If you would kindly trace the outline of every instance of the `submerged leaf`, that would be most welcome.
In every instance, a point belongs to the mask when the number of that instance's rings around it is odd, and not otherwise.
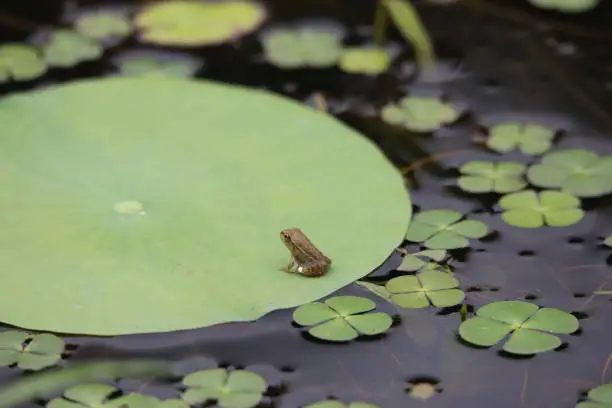
[[[35,48],[19,44],[5,44],[0,46],[0,83],[6,82],[12,79],[16,81],[25,81],[37,78],[45,73],[47,69],[46,65],[39,55]]]
[[[148,51],[129,51],[124,53],[119,54],[113,58],[113,63],[118,66],[121,74],[128,76],[148,76],[171,77],[189,77],[194,75],[197,70],[201,68],[203,62],[188,54],[172,52]]]
[[[405,97],[397,104],[390,104],[384,107],[381,112],[382,119],[391,124],[404,126],[407,129],[419,132],[431,132],[436,130],[442,126],[453,122],[458,119],[459,113],[453,106],[437,98],[429,97],[415,97]]]
[[[82,36],[98,41],[103,41],[113,39],[120,39],[129,35],[132,31],[132,26],[128,17],[123,13],[112,11],[99,10],[85,13],[77,17],[75,24],[75,30]]]
[[[341,38],[337,30],[328,30],[320,28],[311,28],[307,27],[298,30],[282,29],[275,29],[267,32],[263,38],[263,43],[266,59],[273,64],[283,68],[312,67],[316,68],[333,66],[339,60],[342,50]]]
[[[509,162],[499,162],[499,163],[480,161],[472,161],[463,165],[459,170],[463,175],[458,178],[458,185],[462,190],[474,193],[484,193],[488,192],[507,193],[516,191],[525,187],[526,183],[521,177],[527,167],[521,163]]]
[[[66,68],[71,67],[81,62],[94,60],[100,58],[103,53],[103,49],[100,44],[73,31],[64,29],[57,29],[47,34],[49,35],[48,40],[44,42],[43,51],[43,57],[46,63],[51,66]]]
[[[489,130],[489,137],[486,142],[488,147],[493,150],[503,153],[519,148],[523,153],[531,155],[537,155],[542,154],[550,149],[555,135],[555,130],[537,124],[508,122],[494,126]]]
[[[342,70],[349,73],[353,73],[371,75],[376,75],[387,70],[391,61],[389,54],[386,50],[377,48],[346,47],[340,57],[339,65]]]

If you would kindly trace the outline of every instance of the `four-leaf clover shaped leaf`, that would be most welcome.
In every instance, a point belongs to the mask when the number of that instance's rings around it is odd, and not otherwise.
[[[574,408],[608,408],[612,407],[612,383],[608,383],[599,386],[592,389],[587,393],[588,401],[581,402]]]
[[[537,228],[541,227],[545,224],[551,226],[559,227],[572,225],[580,221],[584,215],[584,211],[579,208],[580,202],[577,198],[569,194],[563,192],[552,190],[546,190],[539,193],[532,190],[526,190],[519,192],[510,194],[502,197],[499,201],[499,206],[505,210],[502,214],[502,219],[507,223],[516,227],[529,228]]]
[[[391,58],[389,54],[385,49],[377,48],[345,47],[341,55],[339,62],[339,66],[342,71],[349,73],[371,75],[376,75],[387,70],[391,62]]]
[[[526,186],[526,182],[521,177],[527,167],[521,163],[511,162],[501,162],[497,163],[482,161],[472,161],[463,165],[459,170],[463,174],[458,180],[458,185],[462,190],[474,193],[484,193],[488,192],[507,193],[520,190]]]
[[[16,363],[19,368],[26,370],[39,370],[49,366],[53,365],[60,360],[65,348],[64,340],[54,335],[48,333],[34,334],[18,331],[6,331],[0,333],[0,366],[8,366]]]
[[[114,387],[109,385],[103,384],[90,383],[77,385],[66,390],[63,395],[63,398],[57,398],[53,399],[46,404],[46,408],[98,408],[104,406],[106,407],[110,396],[118,390]]]
[[[215,369],[203,370],[194,372],[187,375],[183,378],[183,384],[189,388],[182,394],[182,399],[192,405],[214,400],[220,408],[250,408],[258,405],[268,387],[266,380],[258,374],[247,370],[235,370],[229,371],[224,368],[217,368]]]
[[[418,274],[396,277],[387,282],[385,287],[392,295],[390,300],[399,306],[406,308],[423,308],[427,307],[431,304],[436,307],[447,307],[454,306],[462,302],[465,297],[465,293],[457,288],[459,284],[458,280],[446,272],[434,269],[426,269]]]
[[[97,11],[82,14],[76,20],[75,25],[75,29],[80,35],[97,41],[116,40],[121,39],[127,36],[131,33],[133,28],[131,23],[127,16],[123,13],[115,11]]]
[[[608,247],[612,248],[612,236],[607,236],[609,237],[604,238],[603,244]]]
[[[381,312],[371,313],[365,313],[374,309],[376,305],[371,299],[355,296],[336,296],[321,302],[314,302],[303,305],[296,309],[293,314],[293,320],[300,326],[313,326],[307,332],[314,337],[324,340],[341,342],[353,340],[361,335],[377,335],[385,332],[392,326],[392,318],[386,313]]]
[[[94,60],[102,56],[103,52],[103,48],[100,44],[73,31],[64,29],[58,29],[49,33],[49,37],[43,47],[43,57],[48,65],[65,68],[71,67],[81,62]]]
[[[594,152],[582,149],[569,149],[549,153],[541,159],[541,163],[530,166],[527,172],[527,178],[534,185],[544,188],[558,188],[565,192],[578,197],[592,197],[604,195],[612,192],[612,155],[600,156]]]
[[[280,29],[276,29],[267,33],[263,39],[264,52],[268,61],[275,65],[283,68],[314,67],[325,67],[334,66],[340,57],[342,50],[341,39],[337,31],[308,28],[303,28],[298,30]]]
[[[17,81],[24,81],[34,79],[44,74],[48,68],[39,55],[36,49],[28,46],[17,44],[5,44],[0,47],[0,83],[6,82],[10,79]]]
[[[407,254],[403,257],[402,262],[397,269],[398,271],[411,272],[418,271],[426,267],[436,267],[438,266],[437,262],[441,262],[447,257],[447,250],[424,250],[411,254]]]
[[[406,239],[413,242],[423,242],[426,247],[430,249],[452,249],[470,246],[467,238],[483,238],[488,232],[488,227],[483,222],[475,220],[460,220],[464,217],[461,213],[450,210],[431,210],[419,213],[413,218],[410,224],[406,235]]]
[[[501,301],[488,304],[476,310],[476,316],[465,321],[459,326],[459,334],[466,341],[477,346],[490,347],[504,339],[511,334],[503,346],[503,350],[509,353],[521,355],[527,355],[539,353],[555,349],[563,343],[557,336],[549,333],[568,334],[575,332],[579,327],[579,323],[576,317],[561,310],[550,308],[540,308],[534,304],[522,301]]]
[[[459,118],[460,114],[454,107],[438,98],[430,97],[405,97],[397,104],[390,104],[384,107],[381,112],[381,116],[384,121],[393,125],[400,125],[410,130],[418,132],[432,132],[444,125],[449,124],[455,121]]]
[[[495,151],[502,153],[508,152],[518,147],[524,153],[530,155],[537,155],[542,154],[550,149],[555,135],[555,130],[537,124],[519,123],[504,123],[489,128],[489,136],[486,142],[487,147]]]

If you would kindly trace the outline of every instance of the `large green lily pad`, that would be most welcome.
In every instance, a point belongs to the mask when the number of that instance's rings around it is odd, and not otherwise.
[[[367,274],[387,258],[406,233],[412,209],[401,176],[378,149],[363,136],[323,113],[270,93],[216,83],[168,78],[114,78],[83,81],[1,99],[0,117],[4,132],[0,142],[1,181],[0,198],[0,258],[3,269],[0,302],[3,322],[22,327],[59,332],[111,335],[188,329],[225,322],[253,320],[270,311],[299,305],[321,298]],[[299,226],[333,262],[326,276],[311,278],[280,271],[290,256],[279,237],[280,230]]]

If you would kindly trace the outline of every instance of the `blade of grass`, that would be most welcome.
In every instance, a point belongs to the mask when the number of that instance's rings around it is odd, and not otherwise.
[[[403,36],[411,43],[415,50],[415,56],[418,67],[422,71],[433,69],[435,68],[435,54],[432,42],[428,32],[424,26],[416,10],[409,0],[381,0],[386,8],[391,18]]]

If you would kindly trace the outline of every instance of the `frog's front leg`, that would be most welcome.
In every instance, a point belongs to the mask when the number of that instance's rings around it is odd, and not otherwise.
[[[300,265],[295,258],[296,257],[292,257],[288,265],[280,269],[282,270],[282,271],[290,273],[294,273],[298,272]]]

